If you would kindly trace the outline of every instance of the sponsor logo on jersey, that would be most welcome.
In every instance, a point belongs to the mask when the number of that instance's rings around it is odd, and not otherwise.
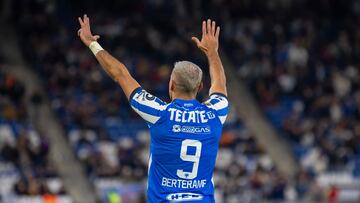
[[[196,201],[201,200],[203,199],[203,195],[195,193],[172,193],[167,196],[167,200],[169,200],[170,202],[174,202],[191,201]]]
[[[179,125],[173,125],[172,131],[175,132],[180,132],[181,130],[181,126]]]
[[[206,123],[208,122],[208,118],[206,112],[207,111],[192,110],[194,111],[184,111],[177,109],[173,108],[169,108],[168,110],[170,113],[170,120],[172,121],[184,123]]]
[[[180,132],[185,133],[202,134],[206,134],[211,133],[211,127],[209,126],[189,126],[173,125],[172,131],[176,133]]]

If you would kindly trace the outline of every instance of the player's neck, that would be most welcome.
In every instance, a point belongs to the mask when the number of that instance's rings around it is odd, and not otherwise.
[[[174,93],[172,96],[172,100],[178,99],[183,100],[192,100],[196,99],[196,96],[192,95],[182,94],[178,94]]]

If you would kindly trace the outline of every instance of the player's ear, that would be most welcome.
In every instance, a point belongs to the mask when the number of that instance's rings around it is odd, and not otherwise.
[[[203,88],[203,82],[200,82],[199,86],[198,87],[198,92],[200,92]]]
[[[172,91],[174,91],[176,86],[176,84],[174,80],[170,80],[170,84],[169,84],[171,92]]]

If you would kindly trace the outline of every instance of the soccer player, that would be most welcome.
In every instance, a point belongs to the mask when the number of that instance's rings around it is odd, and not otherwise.
[[[132,108],[146,121],[149,127],[151,136],[148,176],[148,186],[147,199],[149,203],[168,202],[214,202],[214,185],[212,177],[223,125],[229,111],[227,98],[226,81],[223,66],[218,53],[218,46],[220,27],[216,27],[215,21],[207,20],[202,23],[202,36],[201,40],[195,37],[191,38],[198,47],[208,58],[211,80],[211,86],[209,92],[209,99],[201,104],[196,99],[196,95],[202,87],[202,71],[196,64],[186,61],[175,62],[169,82],[169,93],[172,103],[166,103],[144,90],[130,74],[124,64],[120,62],[103,49],[97,41],[100,37],[92,34],[90,28],[90,20],[85,14],[79,21],[81,28],[77,33],[82,41],[93,53],[103,68],[121,87],[128,99]]]

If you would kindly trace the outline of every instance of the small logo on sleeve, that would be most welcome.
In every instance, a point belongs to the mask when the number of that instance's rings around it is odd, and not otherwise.
[[[146,99],[150,101],[155,100],[155,96],[152,95],[148,93],[146,93],[145,96]]]
[[[142,91],[138,93],[136,97],[137,99],[141,99],[143,101],[147,101],[145,100],[150,101],[151,101],[156,99],[157,98],[144,90],[142,90]]]
[[[208,112],[205,114],[207,114],[209,119],[214,119],[215,118],[215,114],[212,112]]]

